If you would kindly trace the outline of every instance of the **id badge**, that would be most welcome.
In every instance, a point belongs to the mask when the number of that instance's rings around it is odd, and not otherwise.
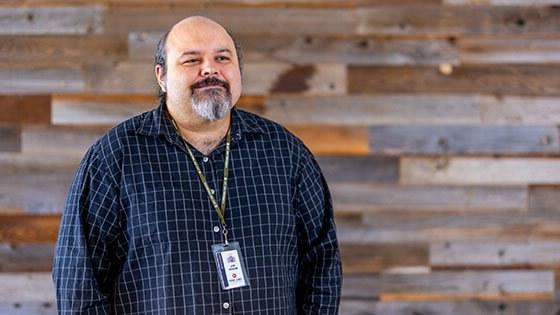
[[[220,244],[212,245],[212,250],[216,264],[219,278],[222,289],[227,290],[240,287],[249,286],[249,281],[241,253],[239,242],[230,242],[227,244]]]

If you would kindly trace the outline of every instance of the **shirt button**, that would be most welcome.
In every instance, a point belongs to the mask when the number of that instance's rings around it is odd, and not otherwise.
[[[224,302],[222,306],[223,306],[224,309],[229,309],[230,305],[228,302]]]
[[[204,157],[203,160],[204,163],[208,162],[209,158],[208,160],[208,157]]]
[[[214,226],[213,229],[214,232],[219,232],[220,230],[221,229],[217,226]]]
[[[211,194],[215,194],[215,190],[214,189],[210,189]]]

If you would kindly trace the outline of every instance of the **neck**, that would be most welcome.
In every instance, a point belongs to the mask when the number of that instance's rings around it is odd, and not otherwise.
[[[202,118],[193,112],[191,115],[181,115],[181,113],[175,113],[168,108],[169,113],[175,122],[179,131],[181,136],[192,146],[202,153],[206,155],[210,154],[222,141],[225,137],[230,126],[231,118],[231,111],[222,119],[214,121],[210,121]]]

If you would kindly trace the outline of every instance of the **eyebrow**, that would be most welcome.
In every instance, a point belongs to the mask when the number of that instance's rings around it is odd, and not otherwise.
[[[182,57],[188,55],[201,55],[201,52],[196,50],[191,50],[193,51],[187,51],[182,53],[181,56]],[[232,54],[231,50],[227,48],[220,48],[215,50],[215,53],[222,53],[226,52],[227,53]]]

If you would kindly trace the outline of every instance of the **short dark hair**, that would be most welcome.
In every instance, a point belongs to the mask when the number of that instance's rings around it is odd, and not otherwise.
[[[166,31],[159,40],[156,47],[155,54],[154,65],[160,65],[165,76],[167,69],[167,61],[166,44],[168,36],[171,31]],[[242,53],[241,45],[231,33],[226,29],[226,32],[232,39],[236,50],[238,63],[241,75],[243,74]],[[157,94],[160,99],[160,103],[165,102],[166,96],[166,92],[164,92],[158,84],[158,89]]]

